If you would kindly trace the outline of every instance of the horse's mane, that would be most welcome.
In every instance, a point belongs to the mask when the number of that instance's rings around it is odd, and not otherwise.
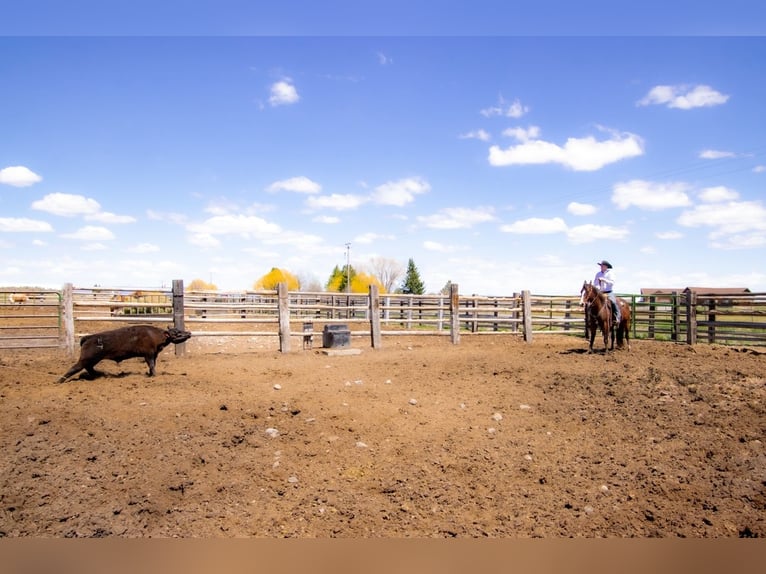
[[[590,282],[588,282],[584,284],[593,291],[595,295],[595,297],[598,297],[601,301],[605,301],[607,297],[606,298],[606,294],[601,291],[597,286]]]

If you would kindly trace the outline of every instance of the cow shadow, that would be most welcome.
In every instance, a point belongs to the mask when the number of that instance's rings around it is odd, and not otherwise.
[[[110,373],[102,371],[94,371],[93,375],[87,372],[82,372],[79,376],[71,378],[70,381],[95,381],[101,379],[120,379],[128,377],[134,374],[134,373],[122,371],[118,373]]]

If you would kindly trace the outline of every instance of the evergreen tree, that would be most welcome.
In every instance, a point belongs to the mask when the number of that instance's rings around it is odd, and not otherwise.
[[[425,287],[420,277],[419,272],[412,258],[409,258],[407,268],[404,280],[400,291],[405,294],[416,294],[421,295],[425,293]]]

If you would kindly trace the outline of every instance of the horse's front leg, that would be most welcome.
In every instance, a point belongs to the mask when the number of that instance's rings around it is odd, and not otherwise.
[[[597,330],[595,326],[591,325],[590,324],[588,328],[589,332],[589,353],[593,353],[593,348],[595,339],[596,331]]]

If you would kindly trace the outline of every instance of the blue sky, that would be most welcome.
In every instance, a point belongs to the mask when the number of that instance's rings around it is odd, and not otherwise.
[[[309,11],[294,19],[248,7],[242,2],[221,2],[231,11],[191,11],[176,21],[167,7],[146,20],[125,9],[108,12],[101,3],[73,2],[99,9],[80,19],[54,10],[34,13],[44,2],[28,2],[0,26],[0,286],[168,286],[173,279],[205,279],[224,289],[247,289],[274,266],[286,269],[307,281],[325,282],[334,266],[346,263],[363,270],[375,257],[415,262],[428,291],[437,292],[450,279],[466,294],[500,295],[527,289],[540,294],[572,294],[599,269],[595,263],[605,257],[614,264],[620,292],[637,293],[641,287],[740,286],[766,292],[766,113],[766,49],[760,8],[739,27],[731,12],[683,18],[684,12],[646,19],[583,19],[582,35],[550,24],[542,14],[510,18],[507,35],[495,29],[502,3],[478,0],[462,10],[445,10],[434,24],[427,2],[359,2],[333,2],[350,10],[351,36],[327,12]],[[750,4],[731,1],[729,11]]]

